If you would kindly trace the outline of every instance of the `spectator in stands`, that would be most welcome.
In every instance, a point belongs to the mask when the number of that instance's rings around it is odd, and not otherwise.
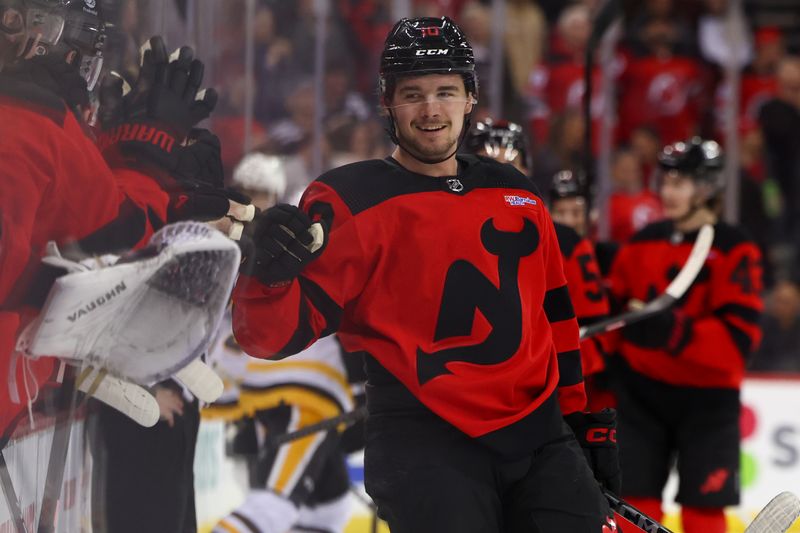
[[[757,30],[754,37],[755,53],[753,60],[743,73],[741,80],[740,101],[742,117],[752,121],[757,120],[760,107],[768,100],[777,94],[778,87],[776,75],[777,66],[786,53],[782,35],[779,29],[774,27],[767,27]]]
[[[294,20],[289,21],[285,27],[289,28],[289,39],[292,46],[292,60],[295,66],[299,68],[302,74],[309,75],[313,72],[315,55],[314,37],[316,32],[315,0],[298,0],[294,2],[285,2],[293,7],[292,16]],[[362,56],[352,52],[349,46],[351,42],[346,35],[349,30],[345,25],[338,10],[329,8],[324,49],[330,51],[335,51],[338,57],[349,59]]]
[[[759,111],[759,122],[765,138],[769,174],[775,178],[780,186],[784,202],[783,219],[780,229],[780,238],[792,247],[796,246],[800,232],[800,150],[800,57],[788,56],[780,61],[777,70],[778,91],[776,97],[765,103]]]
[[[642,49],[648,48],[647,42],[643,42],[642,30],[654,19],[665,20],[674,28],[675,34],[674,39],[681,47],[680,53],[691,53],[696,47],[691,24],[683,14],[684,10],[677,8],[675,0],[647,0],[637,4],[638,10],[632,17],[628,27],[626,40],[629,46],[635,49],[633,53],[641,53]]]
[[[632,151],[635,152],[641,164],[644,187],[655,192],[657,187],[656,180],[656,176],[658,168],[658,156],[663,145],[660,137],[658,133],[654,128],[645,125],[637,127],[631,132],[629,145]]]
[[[332,169],[350,163],[372,159],[382,159],[391,153],[391,149],[386,143],[382,124],[373,118],[369,120],[355,123],[341,130],[329,130],[328,135],[328,141],[332,151],[330,165]]]
[[[246,150],[245,145],[248,137],[246,134],[244,110],[245,96],[245,79],[243,75],[228,79],[225,84],[219,86],[220,92],[223,96],[217,107],[218,116],[213,117],[214,130],[221,142],[221,156],[225,177],[230,180],[234,168]],[[257,120],[251,120],[249,142],[250,146],[257,146],[264,143],[266,139],[266,128]]]
[[[643,46],[640,51],[631,57],[620,77],[619,118],[619,138],[627,142],[633,129],[643,125],[651,125],[655,127],[664,143],[673,143],[698,133],[701,121],[710,108],[710,83],[707,72],[697,60],[681,53],[681,32],[675,21],[669,18],[652,17],[643,23],[638,36]]]
[[[770,302],[766,312],[762,317],[763,337],[761,344],[750,365],[750,370],[761,371],[794,372],[800,372],[800,289],[795,281],[783,280],[777,283],[771,294]]]
[[[531,136],[538,145],[546,142],[549,124],[553,117],[567,110],[582,110],[585,82],[584,54],[591,29],[591,12],[585,4],[575,4],[564,9],[559,18],[557,28],[552,40],[550,53],[546,62],[539,65],[531,73],[527,90]],[[601,66],[597,65],[593,71],[592,124],[596,151],[598,144],[602,125],[601,121],[604,107],[602,97],[602,82]]]
[[[353,77],[352,72],[347,63],[336,57],[326,62],[324,95],[326,131],[367,120],[372,113],[369,106],[364,98],[359,92],[355,91],[352,83]]]
[[[272,122],[286,115],[284,102],[297,75],[297,68],[293,60],[293,48],[287,39],[279,35],[276,25],[276,14],[271,7],[261,4],[257,9],[253,24],[254,28],[254,45],[255,69],[257,84],[257,91],[255,97],[255,114],[262,121],[266,123]]]
[[[745,67],[753,58],[752,34],[743,17],[738,17],[728,20],[729,12],[729,0],[705,0],[705,11],[698,20],[698,41],[700,54],[706,60],[724,69],[732,60],[738,68]],[[732,21],[733,27],[729,26]]]
[[[764,142],[763,135],[757,124],[751,121],[742,121],[739,130],[739,166],[740,170],[739,211],[739,222],[751,235],[761,250],[763,261],[763,275],[765,286],[773,286],[773,267],[769,251],[769,247],[773,240],[774,222],[780,212],[780,198],[776,197],[777,189],[773,180],[767,177],[764,159]]]
[[[660,199],[656,194],[643,188],[643,181],[640,161],[635,152],[629,149],[619,149],[613,159],[611,175],[613,190],[609,200],[610,232],[610,239],[617,242],[625,242],[636,232],[648,224],[662,218],[662,211]]]
[[[549,133],[549,142],[545,144],[534,144],[533,178],[540,191],[545,191],[549,190],[552,177],[560,170],[569,170],[576,171],[581,168],[583,155],[583,144],[585,125],[581,111],[572,109],[565,111],[554,118]]]
[[[339,0],[337,9],[350,30],[345,35],[350,41],[351,50],[359,50],[359,67],[356,71],[356,85],[359,90],[366,95],[374,94],[374,77],[372,73],[378,69],[379,56],[386,36],[394,23],[391,2],[387,0]]]
[[[543,12],[535,0],[507,0],[506,5],[505,48],[508,61],[509,73],[515,92],[520,95],[526,93],[529,75],[533,68],[541,62],[543,58],[548,29]]]
[[[489,81],[491,77],[494,61],[492,54],[492,11],[490,7],[478,1],[471,1],[463,6],[459,22],[473,49],[478,79]],[[490,83],[481,83],[479,101],[487,105],[499,96],[502,106],[502,114],[516,116],[519,112],[521,101],[512,84],[507,63],[505,50],[503,50],[502,63],[503,61],[501,94],[497,95],[492,94],[493,88]]]

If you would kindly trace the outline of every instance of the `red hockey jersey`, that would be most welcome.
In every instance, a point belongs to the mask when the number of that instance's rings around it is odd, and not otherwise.
[[[737,228],[723,223],[717,223],[713,246],[699,275],[679,304],[681,310],[693,320],[691,337],[685,348],[676,356],[662,350],[647,349],[622,341],[619,350],[633,370],[653,379],[680,386],[738,388],[743,378],[746,359],[760,342],[759,316],[762,310],[761,291],[761,257],[758,247]],[[684,265],[698,232],[683,235],[676,232],[671,221],[662,221],[649,226],[635,235],[628,244],[621,248],[613,264],[610,279],[610,289],[616,301],[623,303],[633,299],[648,301],[662,293]]]
[[[42,270],[40,261],[45,244],[51,240],[61,244],[78,240],[89,251],[109,250],[102,245],[108,239],[122,239],[125,248],[147,241],[153,230],[153,224],[159,225],[166,217],[167,198],[154,181],[130,170],[121,169],[112,173],[99,152],[78,121],[59,98],[38,86],[0,76],[0,180],[0,342],[0,379],[7,384],[10,359],[19,325],[24,326],[24,316],[32,316],[31,310],[23,312],[29,303],[37,274]],[[8,386],[3,386],[0,395],[0,431],[22,407],[11,402]],[[54,361],[48,357],[32,362],[35,378],[41,385],[51,373]],[[17,364],[17,384],[22,384],[21,366]]]
[[[555,226],[564,264],[564,272],[568,287],[570,297],[576,317],[580,326],[585,326],[607,317],[610,309],[602,282],[602,278],[591,241],[580,237],[578,233],[566,226],[556,223]],[[589,376],[605,369],[604,349],[598,336],[580,342],[580,346],[583,376]]]
[[[558,244],[550,216],[529,180],[510,166],[477,156],[459,156],[459,176],[435,178],[407,171],[391,158],[353,164],[331,171],[309,185],[300,206],[314,217],[325,219],[331,229],[327,249],[288,286],[273,289],[253,278],[241,277],[234,291],[234,333],[245,352],[258,357],[280,357],[299,352],[318,338],[336,331],[347,352],[366,352],[377,365],[367,365],[373,397],[367,396],[371,410],[400,408],[383,377],[374,372],[377,366],[402,385],[403,393],[469,435],[508,457],[528,453],[538,444],[564,434],[561,415],[585,408],[577,325],[566,286]]]

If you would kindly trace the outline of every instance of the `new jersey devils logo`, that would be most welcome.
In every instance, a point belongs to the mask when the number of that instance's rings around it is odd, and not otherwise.
[[[420,386],[438,376],[451,373],[446,367],[447,363],[459,361],[483,365],[492,365],[502,363],[514,355],[519,348],[522,332],[522,307],[518,283],[519,264],[521,259],[533,253],[538,247],[540,239],[539,233],[534,223],[525,218],[523,229],[518,232],[499,231],[494,227],[493,220],[489,219],[481,227],[481,241],[486,251],[498,258],[499,287],[495,286],[476,266],[465,260],[457,260],[448,269],[434,338],[434,342],[453,337],[467,336],[471,334],[476,310],[480,311],[492,327],[492,331],[482,343],[473,345],[456,347],[429,353],[417,348],[417,372]]]

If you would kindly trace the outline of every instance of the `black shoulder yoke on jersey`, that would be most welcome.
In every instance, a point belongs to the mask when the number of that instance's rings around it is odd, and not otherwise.
[[[721,221],[714,224],[715,234],[713,244],[715,248],[727,253],[738,245],[748,242],[752,242],[752,240],[745,230]],[[630,241],[631,243],[640,242],[666,240],[670,240],[675,231],[674,223],[670,220],[665,220],[650,224],[635,234]],[[699,234],[699,229],[691,232],[684,234],[682,240],[684,242],[694,242]]]
[[[50,119],[58,125],[63,126],[66,114],[68,110],[64,101],[53,92],[34,83],[0,73],[0,100],[15,106],[27,108]]]
[[[444,191],[462,195],[479,188],[515,188],[533,193],[540,196],[535,186],[530,180],[511,165],[497,162],[489,158],[467,154],[463,155],[459,154],[457,158],[459,165],[459,172],[457,176],[433,177],[412,172],[403,167],[391,157],[381,160],[371,160],[349,164],[329,171],[319,177],[318,181],[331,187],[341,198],[353,215],[359,213],[397,196],[426,192]],[[454,192],[447,181],[458,180],[463,186],[462,190]]]
[[[571,257],[576,246],[580,243],[581,239],[580,235],[573,229],[568,226],[558,223],[554,223],[556,234],[561,252],[563,257],[567,258]]]

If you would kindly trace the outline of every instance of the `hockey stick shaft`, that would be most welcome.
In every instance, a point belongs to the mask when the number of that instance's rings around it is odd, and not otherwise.
[[[657,521],[623,500],[604,488],[603,493],[609,503],[612,510],[642,530],[647,533],[674,533]]]
[[[687,260],[682,269],[669,285],[663,294],[650,302],[640,309],[629,311],[617,316],[603,320],[581,329],[580,334],[582,340],[600,334],[610,332],[635,323],[667,309],[676,303],[687,291],[699,274],[712,247],[715,232],[713,226],[706,224],[700,230]]]
[[[62,387],[62,398],[68,402],[57,414],[54,429],[54,433],[47,470],[37,531],[43,533],[55,531],[56,513],[61,492],[71,434],[73,420],[77,407],[77,384],[76,369],[67,365],[65,371]]]
[[[590,191],[594,181],[593,159],[592,148],[593,142],[592,138],[593,134],[591,108],[593,89],[593,76],[595,52],[603,36],[622,10],[619,0],[607,0],[595,17],[591,33],[586,48],[584,66],[584,90],[582,108],[585,127],[584,131],[583,162],[583,167],[587,180],[586,187]]]
[[[27,533],[27,529],[25,525],[20,506],[20,503],[13,484],[3,452],[0,449],[0,485],[2,488],[11,518],[14,525],[19,533]]]
[[[277,435],[267,440],[267,447],[277,447],[292,441],[297,440],[321,431],[328,431],[337,427],[342,424],[351,424],[367,416],[367,411],[366,407],[360,407],[352,411],[347,412],[337,416],[326,419],[314,424],[309,425],[292,432]]]

